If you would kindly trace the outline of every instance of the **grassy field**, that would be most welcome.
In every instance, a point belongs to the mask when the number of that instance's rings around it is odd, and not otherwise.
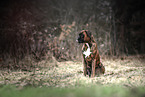
[[[108,97],[136,97],[145,96],[145,61],[144,59],[132,58],[122,60],[120,59],[103,59],[102,62],[105,66],[106,70],[105,74],[98,77],[92,78],[87,77],[83,76],[83,71],[82,62],[74,61],[59,62],[55,63],[57,65],[53,67],[51,67],[49,63],[45,61],[46,62],[43,61],[39,63],[44,68],[38,69],[40,68],[27,72],[29,71],[25,71],[17,70],[18,71],[2,70],[0,72],[0,97],[49,97],[47,96],[58,97],[62,96],[67,97],[74,97],[78,96],[91,97],[97,96]]]

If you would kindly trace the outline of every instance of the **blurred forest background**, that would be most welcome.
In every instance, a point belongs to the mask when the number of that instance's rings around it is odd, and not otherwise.
[[[38,61],[46,59],[49,60],[63,61],[70,60],[81,60],[81,46],[76,41],[79,31],[86,29],[92,32],[98,45],[99,50],[102,58],[108,56],[118,56],[140,55],[145,54],[145,17],[145,1],[143,0],[6,0],[4,1],[0,1],[0,58],[1,66],[5,67],[9,66],[15,68],[19,68],[19,61],[27,61],[23,59],[27,59],[29,61]],[[11,62],[16,64],[12,66]]]

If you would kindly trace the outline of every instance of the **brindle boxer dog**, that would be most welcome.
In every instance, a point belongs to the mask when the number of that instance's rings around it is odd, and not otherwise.
[[[84,43],[83,47],[82,48],[83,59],[84,73],[85,77],[87,75],[89,75],[89,77],[95,77],[95,75],[99,75],[100,73],[103,74],[105,73],[105,68],[101,62],[100,63],[100,58],[98,48],[97,50],[97,45],[93,37],[94,36],[90,34],[92,33],[87,30],[82,30],[79,34],[78,40],[77,38],[78,43]]]

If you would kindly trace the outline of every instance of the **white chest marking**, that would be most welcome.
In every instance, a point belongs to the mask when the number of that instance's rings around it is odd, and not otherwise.
[[[88,47],[86,51],[83,52],[83,53],[85,56],[86,59],[89,55],[90,57],[90,54],[93,52],[90,51],[90,47],[88,43],[86,43],[87,47]]]

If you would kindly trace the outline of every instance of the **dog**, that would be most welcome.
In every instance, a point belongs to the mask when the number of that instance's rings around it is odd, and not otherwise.
[[[100,59],[99,50],[98,52],[97,43],[95,41],[93,36],[90,31],[86,30],[82,30],[79,34],[77,41],[79,43],[83,43],[82,51],[83,61],[83,70],[84,76],[88,75],[90,77],[95,77],[95,75],[96,75],[100,76],[98,75],[103,74],[105,73],[105,68],[101,62]]]

